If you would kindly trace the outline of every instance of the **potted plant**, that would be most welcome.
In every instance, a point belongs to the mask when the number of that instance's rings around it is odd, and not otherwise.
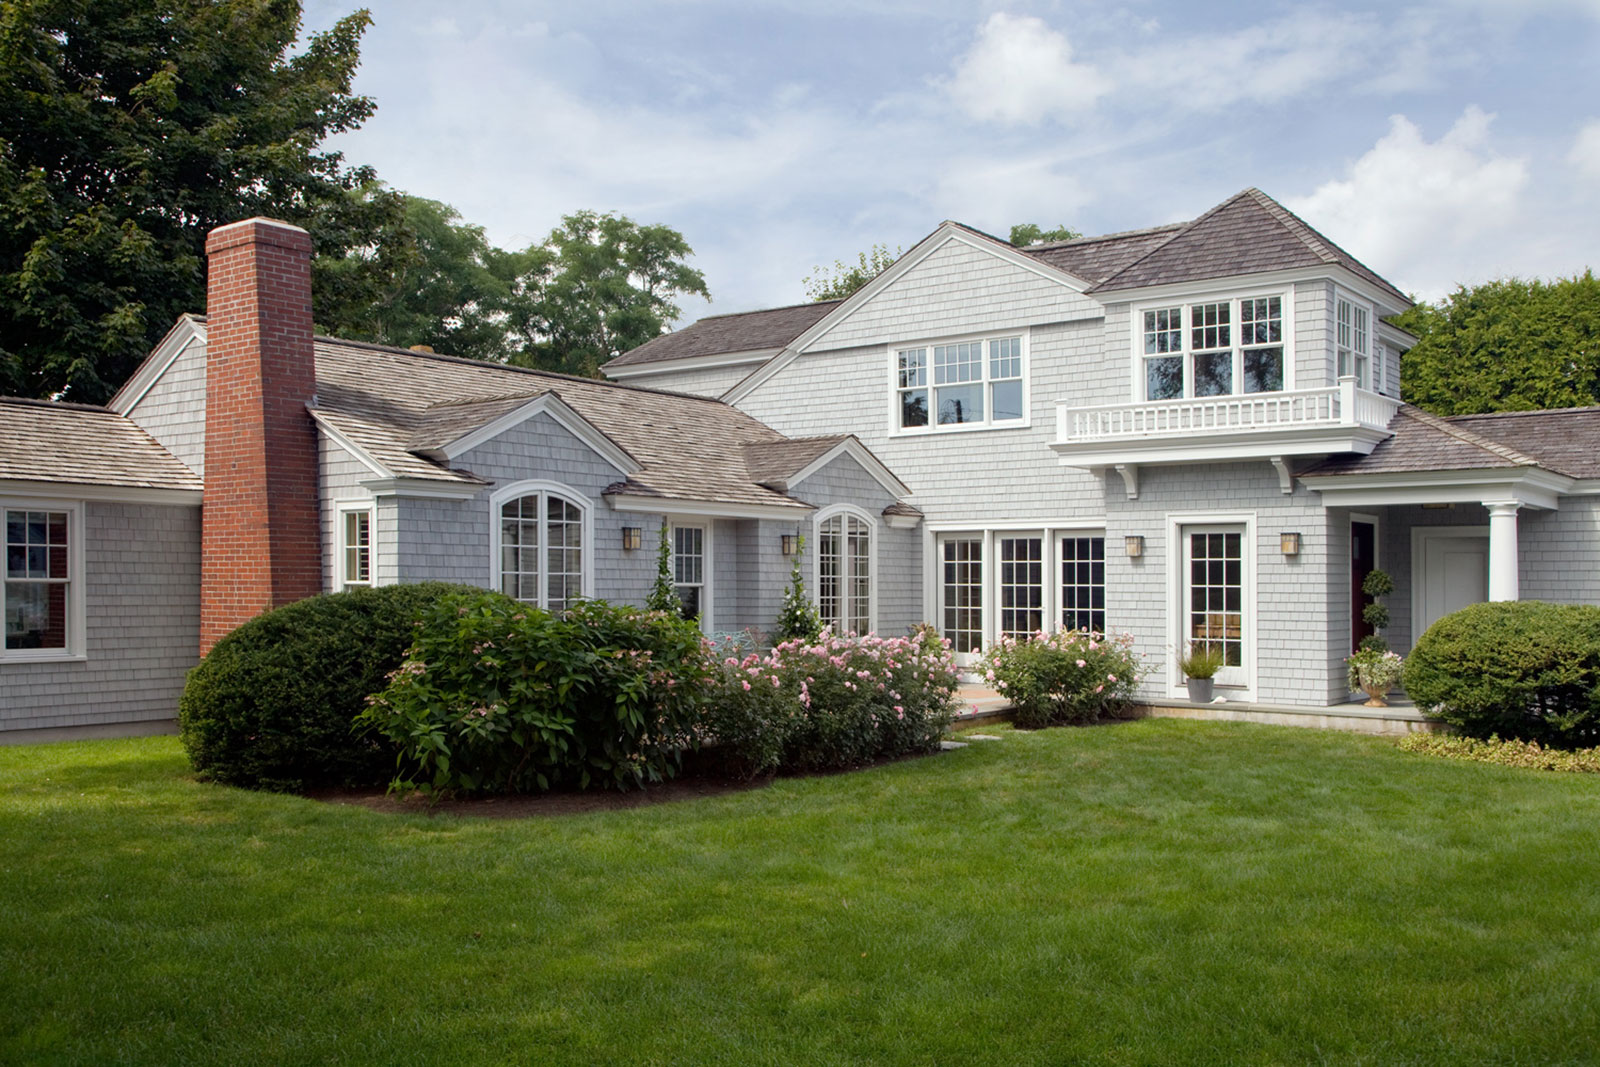
[[[1404,660],[1400,655],[1392,651],[1373,648],[1364,648],[1348,657],[1348,684],[1353,689],[1359,688],[1367,694],[1368,698],[1364,705],[1370,707],[1387,707],[1386,695],[1401,678]]]
[[[1190,701],[1196,703],[1210,703],[1213,699],[1215,674],[1225,665],[1222,650],[1213,644],[1192,644],[1186,654],[1179,658],[1179,666],[1184,675]]]

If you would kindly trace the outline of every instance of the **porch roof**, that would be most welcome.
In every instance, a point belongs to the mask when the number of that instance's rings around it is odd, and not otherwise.
[[[1304,479],[1353,475],[1524,468],[1538,468],[1573,479],[1600,478],[1600,407],[1462,416],[1442,418],[1410,405],[1402,405],[1389,427],[1394,434],[1367,454],[1331,457],[1298,475]]]

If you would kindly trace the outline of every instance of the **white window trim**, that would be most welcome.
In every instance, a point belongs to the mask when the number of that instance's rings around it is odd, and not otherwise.
[[[849,515],[864,521],[868,527],[869,545],[868,559],[869,577],[868,633],[877,633],[879,618],[879,599],[880,545],[883,527],[877,516],[855,505],[839,504],[822,509],[813,518],[810,542],[812,546],[810,568],[810,590],[820,607],[821,530],[824,522],[838,515]]]
[[[350,588],[374,587],[378,585],[378,543],[375,501],[368,499],[346,499],[333,502],[334,530],[333,591],[340,592]],[[364,512],[368,515],[368,581],[352,583],[347,573],[347,546],[345,542],[345,527],[347,514]]]
[[[1178,660],[1188,643],[1184,633],[1188,610],[1183,537],[1185,527],[1243,526],[1241,550],[1246,594],[1242,603],[1245,626],[1244,654],[1247,661],[1243,687],[1228,686],[1230,699],[1253,701],[1258,690],[1259,675],[1258,644],[1258,560],[1261,550],[1256,538],[1257,515],[1254,511],[1169,513],[1165,516],[1168,551],[1166,602],[1168,621],[1168,689],[1171,696],[1186,696],[1187,691]]]
[[[86,559],[84,522],[86,507],[83,502],[29,498],[0,498],[0,513],[9,510],[28,510],[66,512],[68,516],[68,582],[66,647],[62,649],[25,649],[9,650],[4,648],[3,626],[0,626],[0,664],[79,662],[86,660]],[[0,585],[0,611],[4,610],[4,588]],[[0,583],[4,582],[4,572],[0,570]]]
[[[991,523],[963,523],[952,521],[924,524],[924,614],[942,634],[943,607],[942,542],[945,538],[977,539],[983,541],[984,573],[981,606],[983,614],[982,649],[990,649],[999,638],[999,594],[998,541],[1006,537],[1037,536],[1043,538],[1047,573],[1042,601],[1047,634],[1060,630],[1060,541],[1068,537],[1107,537],[1105,521],[1066,520],[1044,524],[1015,521]],[[1107,629],[1114,632],[1117,628],[1109,604],[1111,584],[1109,570],[1107,576]],[[964,668],[975,664],[981,654],[962,655],[960,662]]]
[[[488,511],[490,538],[489,587],[497,591],[502,590],[502,538],[500,510],[505,502],[537,493],[558,495],[579,508],[581,521],[580,528],[581,573],[580,582],[581,596],[588,599],[594,597],[594,577],[595,567],[593,525],[594,506],[588,497],[565,483],[535,479],[512,483],[490,494]],[[548,556],[544,555],[540,562],[541,586],[537,605],[542,608],[548,604]]]
[[[677,528],[695,528],[702,531],[703,580],[701,584],[701,594],[702,608],[699,620],[701,631],[709,635],[715,632],[714,542],[715,536],[715,523],[708,518],[684,515],[668,515],[665,519],[668,526],[669,546],[671,553],[668,563],[675,568],[676,551],[672,531]]]
[[[1384,371],[1377,356],[1377,349],[1379,345],[1377,309],[1370,301],[1336,285],[1329,311],[1329,329],[1332,381],[1336,382],[1340,376],[1338,358],[1340,347],[1338,339],[1338,307],[1341,302],[1351,305],[1352,311],[1359,309],[1364,310],[1367,316],[1366,339],[1366,353],[1369,371],[1369,381],[1364,385],[1358,380],[1358,387],[1374,392],[1382,392]],[[1355,375],[1355,350],[1352,342],[1351,374]],[[1352,317],[1352,340],[1354,335],[1354,318]]]
[[[1290,284],[1260,290],[1188,293],[1130,305],[1129,344],[1132,360],[1129,370],[1129,399],[1135,403],[1162,403],[1145,399],[1144,313],[1179,306],[1183,308],[1183,352],[1184,400],[1222,399],[1220,397],[1196,397],[1192,395],[1192,350],[1189,345],[1189,309],[1193,306],[1227,301],[1231,303],[1230,322],[1234,355],[1234,381],[1237,386],[1242,380],[1244,347],[1268,347],[1257,345],[1245,346],[1239,343],[1239,312],[1241,301],[1280,298],[1282,314],[1283,393],[1297,389],[1295,369],[1295,286]],[[1241,393],[1236,391],[1222,396],[1245,397],[1278,395],[1273,393]]]
[[[927,436],[952,433],[1000,431],[1028,428],[1031,424],[1031,327],[893,342],[887,347],[888,417],[888,434],[891,438]],[[959,343],[978,342],[982,343],[984,376],[980,383],[985,391],[985,418],[983,422],[943,425],[937,424],[937,412],[932,403],[934,374],[932,347]],[[1022,419],[994,421],[990,387],[988,341],[1019,337],[1021,353]],[[900,425],[901,411],[900,390],[898,382],[898,360],[900,351],[922,347],[928,350],[928,388],[930,397],[929,426],[905,428]]]

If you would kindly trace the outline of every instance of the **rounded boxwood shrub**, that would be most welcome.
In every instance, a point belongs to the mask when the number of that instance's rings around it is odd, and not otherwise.
[[[1418,707],[1472,737],[1487,739],[1495,735],[1564,748],[1591,746],[1600,741],[1600,607],[1524,601],[1476,604],[1439,620],[1418,640],[1404,667],[1404,689]]]
[[[417,636],[417,623],[436,600],[469,588],[444,583],[423,583],[360,589],[309,598],[259,615],[221,639],[190,673],[179,706],[180,736],[193,766],[204,777],[230,785],[288,791],[321,786],[382,784],[392,774],[396,749],[385,740],[356,732],[352,723],[364,709],[367,695],[381,691]]]

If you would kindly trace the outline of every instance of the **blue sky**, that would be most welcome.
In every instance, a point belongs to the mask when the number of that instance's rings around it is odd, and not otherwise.
[[[1499,275],[1560,276],[1600,263],[1600,0],[1446,0],[1418,5],[1256,5],[1174,2],[993,4],[817,0],[772,3],[693,0],[658,4],[375,1],[357,86],[379,102],[375,119],[337,145],[399,189],[451,203],[504,247],[529,243],[574,209],[614,210],[681,230],[694,248],[715,302],[689,301],[685,317],[802,301],[805,275],[877,243],[908,247],[948,217],[1003,235],[1013,222],[1032,221],[1098,234],[1192,217],[1248,185],[1262,187],[1401,287],[1428,298]],[[307,28],[324,28],[355,5],[306,0]]]

